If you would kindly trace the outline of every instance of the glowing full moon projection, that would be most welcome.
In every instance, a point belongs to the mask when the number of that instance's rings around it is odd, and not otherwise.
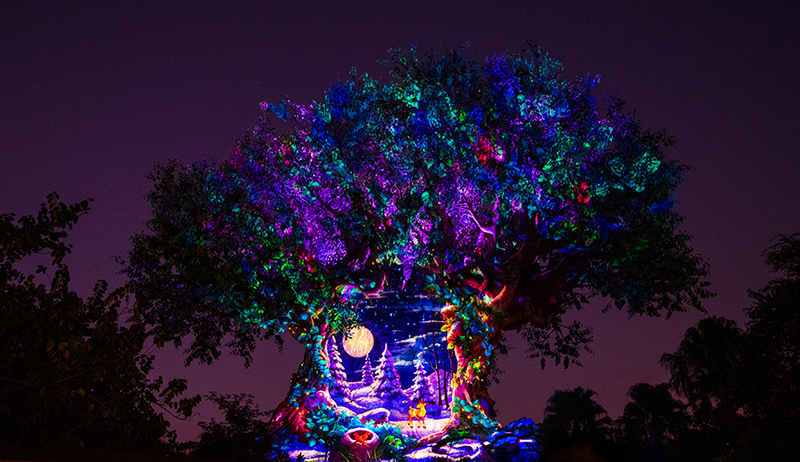
[[[348,333],[343,341],[343,345],[346,353],[352,357],[357,358],[363,357],[370,353],[374,345],[374,337],[367,327],[359,326]]]

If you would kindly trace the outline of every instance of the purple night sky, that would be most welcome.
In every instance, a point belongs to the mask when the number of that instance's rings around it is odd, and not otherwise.
[[[603,75],[597,93],[620,93],[650,129],[665,129],[679,141],[666,154],[694,167],[678,190],[679,207],[696,251],[710,262],[712,289],[719,295],[707,303],[707,313],[743,321],[748,289],[757,289],[771,278],[760,256],[775,235],[800,232],[800,155],[800,33],[800,12],[795,2],[616,2],[610,7],[595,1],[395,1],[348,2],[208,1],[65,2],[47,1],[4,1],[0,7],[0,213],[34,214],[49,192],[57,191],[68,204],[93,197],[93,209],[69,235],[75,250],[66,261],[73,274],[72,288],[86,297],[97,279],[107,279],[113,287],[125,282],[113,257],[127,255],[130,236],[142,231],[150,210],[144,196],[152,184],[144,177],[157,162],[223,158],[233,149],[235,139],[257,120],[260,102],[289,98],[301,104],[321,99],[327,83],[346,76],[352,67],[379,77],[387,73],[376,61],[387,58],[387,49],[415,45],[423,52],[454,48],[469,40],[472,57],[520,51],[526,38],[537,42],[564,66],[568,79],[584,72]],[[617,311],[601,314],[599,302],[577,314],[594,327],[594,354],[581,357],[585,367],[539,369],[538,362],[526,359],[525,347],[513,333],[507,337],[516,349],[500,360],[503,384],[491,386],[503,424],[527,415],[540,422],[546,400],[554,390],[581,386],[593,389],[613,419],[622,414],[628,387],[638,382],[660,383],[669,377],[656,363],[662,353],[675,350],[685,330],[704,316],[696,312],[675,315],[671,320],[628,317]],[[280,355],[272,342],[262,346],[249,370],[238,357],[226,357],[215,364],[184,367],[182,353],[169,346],[156,352],[156,374],[189,379],[189,393],[253,393],[262,409],[271,409],[284,397],[302,356],[302,346],[290,340]],[[175,423],[182,441],[200,433],[195,423],[217,417],[214,407],[203,404],[190,422]]]

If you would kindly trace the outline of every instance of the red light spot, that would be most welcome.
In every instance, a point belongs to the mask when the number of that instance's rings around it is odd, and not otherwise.
[[[588,182],[582,182],[574,186],[573,190],[575,194],[575,198],[578,202],[583,204],[587,204],[590,200],[588,192]]]

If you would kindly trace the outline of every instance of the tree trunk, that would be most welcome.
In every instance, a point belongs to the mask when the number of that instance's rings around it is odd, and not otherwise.
[[[270,421],[270,427],[273,432],[284,429],[297,436],[300,442],[307,442],[307,420],[309,411],[319,404],[324,403],[337,407],[329,393],[328,385],[322,383],[323,376],[316,366],[319,360],[329,367],[330,363],[326,345],[331,335],[327,328],[327,323],[320,326],[319,334],[322,338],[319,348],[306,348],[303,360],[299,367],[298,372],[292,375],[290,389],[286,397],[276,408]],[[290,330],[295,339],[307,346],[306,342],[299,340],[300,329]]]
[[[443,395],[443,386],[442,382],[443,378],[441,373],[438,355],[438,351],[436,349],[436,345],[434,342],[433,346],[434,360],[434,364],[436,372],[438,405],[442,407],[445,403],[445,399],[446,395]]]
[[[448,344],[453,350],[455,354],[457,367],[451,383],[453,400],[450,404],[452,411],[456,398],[471,404],[479,409],[487,416],[491,418],[495,418],[494,402],[490,397],[488,392],[489,380],[489,357],[485,355],[483,344],[484,337],[480,335],[468,336],[467,332],[469,328],[463,321],[456,316],[456,307],[441,311],[446,322],[452,324],[447,337]],[[458,426],[467,416],[460,412],[452,412],[450,417],[441,430],[420,440],[420,444],[437,442],[443,438],[449,429]],[[494,320],[484,318],[480,321],[490,328],[495,327],[487,339],[491,347],[496,347],[503,338],[502,331]],[[467,345],[461,339],[462,335],[471,340]]]

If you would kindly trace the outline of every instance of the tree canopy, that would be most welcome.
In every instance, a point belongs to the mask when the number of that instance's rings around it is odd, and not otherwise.
[[[262,104],[265,117],[240,139],[234,152],[221,164],[199,162],[183,167],[174,162],[155,168],[150,232],[136,236],[128,270],[158,340],[180,342],[188,335],[194,335],[187,360],[213,361],[226,334],[232,335],[231,345],[245,357],[258,337],[269,337],[287,330],[309,346],[312,357],[304,374],[317,374],[326,367],[323,344],[332,331],[341,331],[358,321],[358,299],[399,291],[425,291],[442,302],[449,340],[459,358],[456,396],[492,412],[484,382],[492,352],[508,329],[530,329],[527,336],[539,354],[577,356],[577,345],[589,337],[581,325],[562,326],[562,315],[594,296],[608,297],[613,305],[632,314],[661,315],[700,306],[707,296],[707,266],[689,247],[689,236],[679,229],[683,218],[673,210],[676,188],[686,167],[665,157],[663,149],[672,142],[668,135],[644,129],[618,98],[606,98],[604,116],[592,91],[599,78],[561,79],[560,65],[533,46],[521,55],[496,55],[477,62],[458,50],[420,58],[413,49],[392,51],[392,80],[386,83],[354,72],[348,80],[330,85],[322,101],[302,106],[288,101]],[[286,133],[271,124],[274,117],[294,124]]]
[[[72,247],[63,241],[78,218],[89,211],[89,201],[68,205],[58,201],[58,195],[51,194],[36,216],[16,216],[10,213],[0,215],[0,347],[3,353],[0,357],[0,446],[19,446],[80,447],[143,452],[165,452],[171,448],[162,438],[175,436],[164,417],[154,406],[188,416],[200,397],[177,399],[187,387],[184,379],[174,379],[164,386],[162,377],[152,381],[146,376],[152,369],[153,356],[142,352],[148,334],[140,316],[136,316],[126,325],[119,318],[125,291],[119,290],[109,293],[105,281],[98,282],[91,297],[85,301],[69,288],[69,269],[63,261]],[[39,265],[35,273],[51,278],[49,287],[38,282],[35,274],[25,274],[17,265],[33,254],[47,254],[51,260],[50,265]]]

